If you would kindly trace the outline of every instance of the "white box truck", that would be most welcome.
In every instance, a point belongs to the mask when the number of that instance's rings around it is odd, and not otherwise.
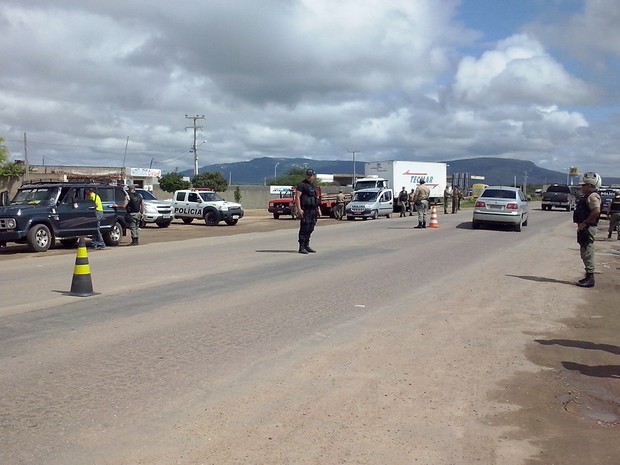
[[[392,188],[396,197],[403,187],[409,192],[417,187],[423,178],[427,186],[431,188],[431,193],[430,198],[431,204],[440,204],[443,200],[443,193],[446,187],[447,179],[447,164],[435,162],[397,161],[384,161],[380,162],[369,162],[365,163],[365,178],[358,179],[355,184],[355,190],[374,187]]]

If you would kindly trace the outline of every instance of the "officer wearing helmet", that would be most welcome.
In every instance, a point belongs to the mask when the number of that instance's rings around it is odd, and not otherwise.
[[[584,174],[581,185],[581,189],[582,195],[578,201],[573,216],[573,220],[577,225],[577,241],[580,246],[580,255],[585,267],[585,277],[576,283],[579,287],[594,287],[595,259],[594,242],[599,218],[601,210],[601,198],[597,191],[601,184],[601,177],[596,173],[588,172]]]

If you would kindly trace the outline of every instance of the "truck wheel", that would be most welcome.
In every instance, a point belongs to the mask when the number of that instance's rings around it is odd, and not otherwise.
[[[213,211],[209,211],[205,214],[204,219],[205,223],[209,226],[216,226],[219,222],[218,217],[216,212]]]
[[[36,252],[44,252],[48,250],[51,246],[53,241],[53,237],[49,229],[46,225],[41,224],[37,224],[30,229],[27,234],[27,243],[30,250]]]
[[[107,232],[102,234],[105,244],[109,246],[117,246],[120,242],[123,235],[123,227],[117,220],[113,225],[111,230]]]
[[[273,213],[273,218],[277,220],[278,218],[279,220],[279,214],[277,213]]]
[[[61,244],[65,247],[70,248],[74,247],[77,243],[78,242],[78,238],[72,238],[68,239],[62,239],[60,240]]]
[[[191,224],[193,220],[193,218],[184,218],[182,219],[183,223],[187,224]]]
[[[163,221],[158,221],[157,220],[156,225],[161,228],[165,228],[169,227],[172,221],[173,220],[165,220]]]
[[[227,225],[232,226],[236,225],[238,223],[238,219],[227,219],[225,221]]]
[[[376,210],[374,211],[373,211],[370,218],[374,220],[378,218],[378,211]]]

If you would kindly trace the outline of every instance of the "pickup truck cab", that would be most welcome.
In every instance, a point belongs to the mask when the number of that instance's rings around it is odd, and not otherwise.
[[[560,184],[551,184],[542,195],[541,204],[543,210],[551,210],[555,207],[565,209],[568,211],[574,210],[576,205],[576,198],[568,185]]]
[[[174,217],[182,220],[185,224],[189,224],[195,219],[203,219],[207,225],[214,226],[223,220],[228,226],[236,225],[243,216],[244,212],[240,204],[226,201],[215,192],[206,190],[196,189],[180,190],[175,192],[172,202]]]
[[[384,216],[388,219],[393,211],[394,198],[392,189],[376,188],[362,189],[354,192],[352,200],[346,206],[345,212],[348,220],[353,220],[357,218],[370,219],[376,219],[380,216]]]

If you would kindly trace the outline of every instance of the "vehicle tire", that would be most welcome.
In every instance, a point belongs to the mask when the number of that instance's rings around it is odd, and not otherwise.
[[[102,234],[104,241],[107,246],[117,246],[120,242],[123,236],[123,227],[117,220],[113,225],[110,231]]]
[[[225,220],[225,222],[227,225],[232,226],[236,225],[238,223],[238,219],[229,219]]]
[[[71,238],[67,239],[62,239],[60,240],[61,244],[65,247],[70,248],[74,247],[77,243],[78,242],[78,238]]]
[[[169,227],[172,221],[171,218],[170,220],[156,221],[156,225],[161,228],[165,228]]]
[[[30,250],[36,252],[44,252],[48,250],[53,243],[54,239],[49,229],[46,225],[42,224],[37,224],[30,229],[27,234],[27,243]]]
[[[391,213],[390,215],[389,213],[384,216],[388,219],[391,217]]]
[[[515,231],[517,232],[521,232],[522,230],[522,223],[520,222],[515,225]]]
[[[372,212],[370,218],[374,220],[378,218],[378,211],[376,210]]]
[[[528,224],[529,217],[528,218],[527,217],[523,223],[523,226],[527,226]]]
[[[479,229],[480,227],[480,223],[476,221],[472,221],[472,229]]]
[[[279,214],[277,213],[273,213],[273,218],[277,220],[278,218],[279,220]]]
[[[187,224],[191,224],[193,222],[193,218],[184,218],[182,219],[183,223]]]
[[[217,213],[213,211],[207,211],[205,214],[204,219],[205,223],[209,226],[216,226],[219,222]]]

